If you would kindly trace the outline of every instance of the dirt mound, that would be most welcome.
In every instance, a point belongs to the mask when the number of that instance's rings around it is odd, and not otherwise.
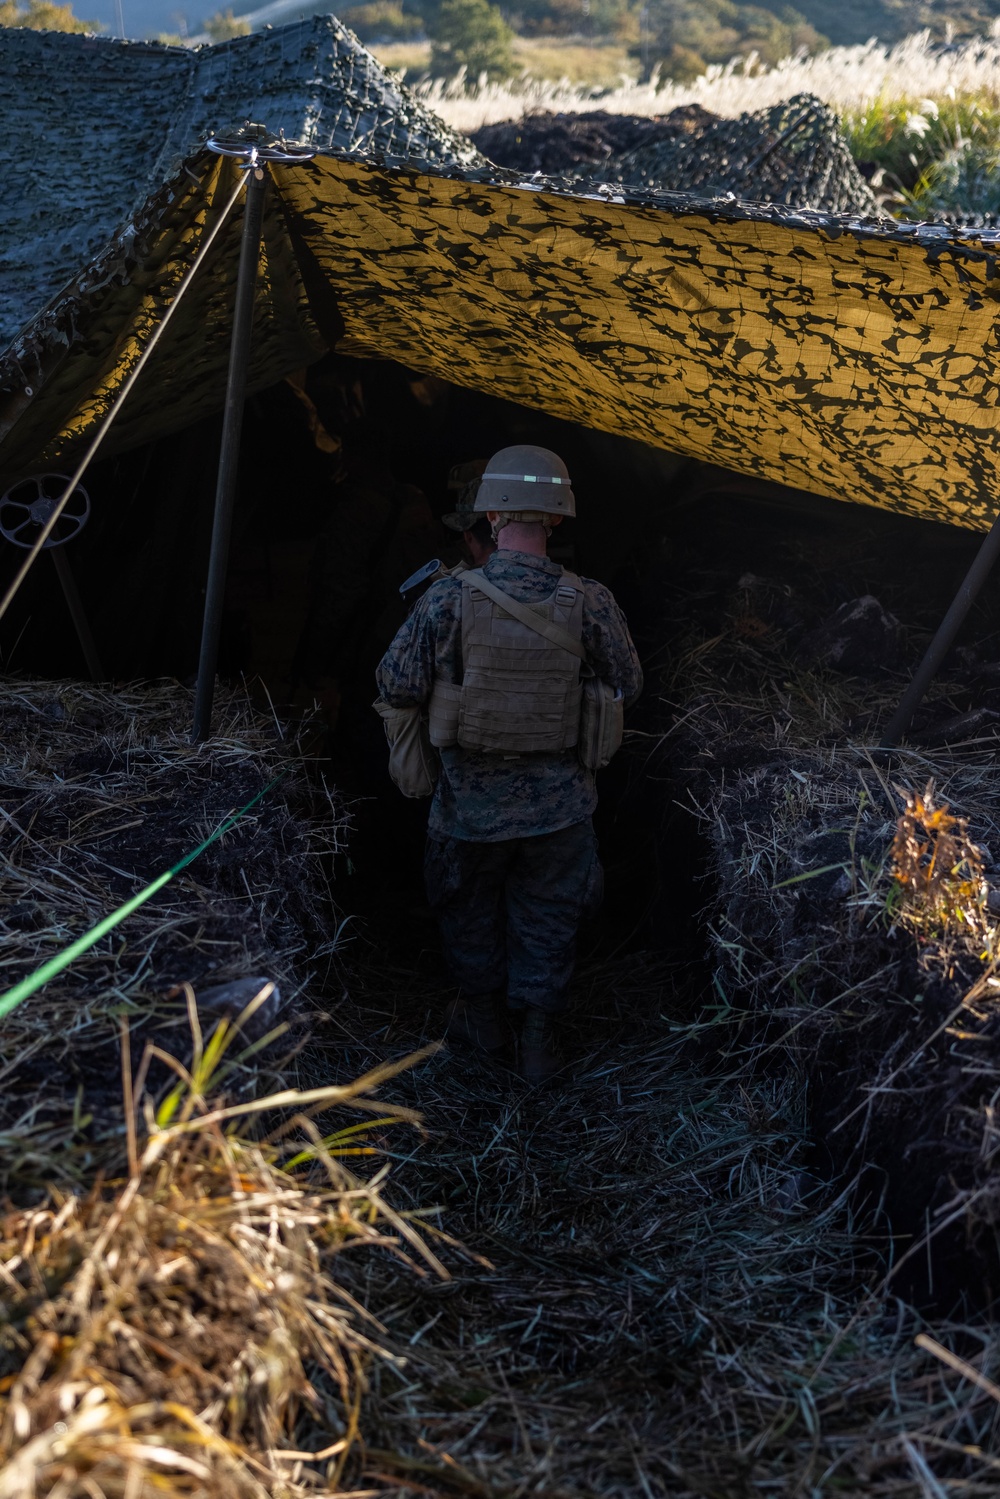
[[[480,151],[498,165],[527,173],[562,175],[586,162],[597,162],[656,141],[666,141],[698,131],[718,118],[695,104],[681,106],[663,116],[633,116],[613,114],[599,110],[577,114],[536,111],[519,120],[486,125],[471,137]]]
[[[885,757],[875,747],[932,624],[962,573],[956,538],[920,526],[814,502],[808,515],[767,524],[749,499],[702,506],[699,519],[714,539],[712,558],[686,540],[670,561],[670,670],[660,679],[668,731],[652,761],[653,774],[668,775],[697,815],[709,845],[705,918],[728,1052],[748,1068],[791,1066],[811,1097],[811,1125],[825,1173],[856,1182],[869,1201],[881,1198],[904,1265],[895,1284],[920,1296],[985,1295],[996,1274],[995,1224],[1000,1187],[993,1142],[993,1098],[1000,1079],[1000,933],[989,892],[1000,880],[1000,794],[996,769],[1000,740],[988,709],[997,697],[992,605],[985,601],[974,628],[981,643],[955,656],[917,722],[918,744]],[[911,882],[899,849],[920,848],[926,866],[942,860],[956,889],[950,904]],[[847,618],[868,630],[867,642],[854,635],[851,653],[816,655],[817,640],[842,641]],[[950,839],[956,828],[975,852],[960,856]],[[877,606],[869,590],[874,576],[884,597]]]

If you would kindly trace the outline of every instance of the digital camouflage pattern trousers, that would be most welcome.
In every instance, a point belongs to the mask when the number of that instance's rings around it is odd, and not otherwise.
[[[563,1010],[572,973],[580,922],[598,910],[603,892],[603,875],[592,825],[589,820],[558,831],[494,842],[428,838],[425,857],[425,878],[428,900],[438,919],[446,957],[456,983],[466,997],[505,989],[509,1007],[518,1010],[530,1005],[554,1014]]]

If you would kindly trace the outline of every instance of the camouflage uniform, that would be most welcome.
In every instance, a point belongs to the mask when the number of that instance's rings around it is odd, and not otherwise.
[[[465,994],[484,993],[507,985],[508,1001],[516,1009],[527,1003],[554,1012],[563,1009],[580,919],[599,903],[601,878],[591,820],[597,799],[594,775],[580,766],[575,750],[511,757],[453,746],[440,751],[441,771],[430,810],[425,868],[429,901],[440,919],[447,958]],[[385,654],[376,674],[380,695],[391,707],[404,708],[427,702],[435,679],[461,681],[461,580],[450,576],[435,583],[419,601]],[[605,586],[584,578],[583,644],[596,674],[631,702],[641,690],[642,672],[623,615]],[[485,563],[484,575],[513,598],[529,604],[549,598],[563,569],[547,558],[500,549]]]

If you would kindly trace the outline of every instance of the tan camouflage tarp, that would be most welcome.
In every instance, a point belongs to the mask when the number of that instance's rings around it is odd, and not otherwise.
[[[545,185],[416,171],[345,155],[276,169],[258,314],[255,382],[271,381],[332,343],[351,354],[378,356],[611,432],[822,494],[975,527],[988,525],[998,507],[997,312],[1000,278],[991,236],[670,195],[638,199],[570,194]],[[137,266],[127,253],[96,289],[80,284],[21,347],[25,371],[37,360],[38,392],[0,412],[0,463],[7,472],[60,459],[101,413],[138,347],[133,330],[151,327],[164,291],[194,252],[206,219],[206,197],[188,182],[164,208],[148,210],[147,246]],[[220,405],[228,334],[227,316],[239,226],[237,217],[203,286],[151,362],[147,384],[131,398],[116,441],[135,443]],[[233,171],[200,157],[193,165],[212,198]],[[78,337],[68,348],[58,335],[71,305]],[[628,504],[624,489],[608,503]]]

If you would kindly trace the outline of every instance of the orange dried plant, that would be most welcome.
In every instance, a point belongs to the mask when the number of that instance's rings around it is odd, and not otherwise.
[[[898,820],[892,848],[892,872],[897,888],[897,913],[925,931],[984,933],[987,927],[987,889],[981,852],[969,835],[967,820],[952,813],[947,803],[935,803],[935,781],[930,780],[922,794],[897,787],[905,807]]]

